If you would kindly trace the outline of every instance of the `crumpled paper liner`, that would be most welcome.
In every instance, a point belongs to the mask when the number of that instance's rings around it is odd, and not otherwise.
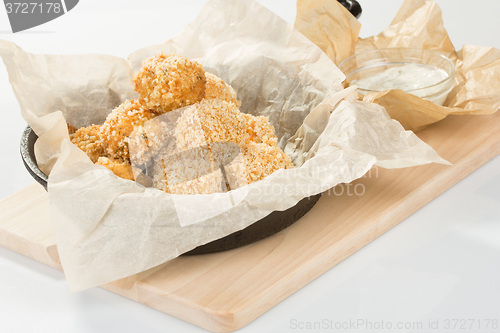
[[[150,269],[198,246],[240,230],[273,212],[287,209],[306,197],[318,194],[340,183],[348,183],[362,176],[374,165],[390,168],[411,166],[433,162],[447,163],[430,147],[389,117],[381,106],[356,100],[353,88],[342,90],[343,74],[319,48],[273,13],[253,1],[245,0],[210,0],[196,19],[179,35],[166,43],[142,49],[130,55],[129,62],[120,58],[99,55],[65,56],[37,55],[27,53],[11,43],[0,41],[0,53],[5,63],[23,115],[39,136],[36,146],[37,161],[49,175],[48,189],[52,219],[59,253],[70,290],[77,291],[119,279]],[[214,73],[233,86],[242,102],[242,111],[267,116],[275,127],[280,143],[294,160],[297,168],[278,171],[260,181],[229,192],[203,195],[171,195],[153,188],[146,188],[135,182],[119,178],[106,168],[93,164],[86,154],[69,142],[66,121],[76,126],[102,122],[107,113],[125,99],[135,97],[130,79],[144,58],[159,51],[183,55],[200,61],[206,70]]]
[[[391,117],[401,122],[406,129],[417,131],[452,114],[458,115],[471,114],[490,114],[496,112],[500,106],[500,50],[492,47],[466,45],[457,53],[444,27],[440,7],[432,0],[406,0],[389,27],[378,35],[363,39],[358,37],[360,28],[355,19],[344,7],[335,1],[323,0],[299,0],[295,27],[317,45],[337,64],[351,55],[377,49],[392,48],[419,48],[437,51],[449,57],[456,65],[456,82],[443,107],[401,91],[392,90],[364,95],[364,100],[380,104],[386,108]]]

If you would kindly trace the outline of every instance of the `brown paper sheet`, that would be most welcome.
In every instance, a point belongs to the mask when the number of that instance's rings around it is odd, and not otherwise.
[[[346,11],[343,6],[334,1],[324,0],[298,0],[295,27],[317,45],[337,64],[351,55],[371,50],[389,48],[419,48],[437,51],[447,56],[455,63],[456,69],[455,87],[450,93],[443,107],[404,92],[395,90],[364,95],[364,100],[380,104],[386,108],[391,117],[401,122],[405,128],[416,131],[440,120],[451,114],[461,115],[470,114],[490,114],[496,112],[500,106],[500,50],[492,47],[466,45],[457,53],[444,27],[441,10],[435,2],[430,0],[406,0],[389,27],[377,35],[364,39],[358,38],[359,26],[351,21],[356,19]]]

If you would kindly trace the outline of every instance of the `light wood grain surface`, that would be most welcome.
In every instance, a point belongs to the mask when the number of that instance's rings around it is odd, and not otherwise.
[[[372,169],[369,174],[349,185],[342,185],[324,194],[316,206],[299,221],[282,232],[259,242],[237,249],[220,253],[178,258],[145,272],[102,287],[206,329],[217,332],[230,332],[242,327],[391,228],[488,161],[500,153],[500,113],[489,116],[452,116],[418,133],[421,138],[435,148],[441,156],[453,163],[453,166],[429,165],[396,170]],[[56,268],[60,267],[51,226],[47,195],[41,186],[34,184],[0,202],[0,245]]]

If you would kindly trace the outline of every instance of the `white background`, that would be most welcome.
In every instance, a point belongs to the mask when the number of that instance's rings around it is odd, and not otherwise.
[[[239,332],[292,332],[345,331],[404,332],[413,330],[395,330],[397,323],[424,328],[417,332],[457,332],[500,331],[483,329],[500,320],[500,157],[497,157],[409,218],[260,317]],[[0,332],[204,332],[197,327],[99,288],[73,294],[69,293],[62,273],[0,247]],[[176,34],[197,15],[205,1],[199,0],[174,1],[170,0],[114,1],[82,0],[72,11],[56,20],[23,32],[12,35],[4,7],[0,6],[0,39],[12,40],[29,52],[58,54],[101,53],[125,57],[135,49],[165,41]],[[460,49],[464,43],[500,47],[500,0],[439,0],[445,25],[456,48]],[[19,139],[26,124],[22,118],[4,66],[0,64],[0,153],[1,159],[0,200],[34,182],[23,166],[19,153]],[[402,4],[402,0],[360,0],[363,9],[361,37],[367,37],[378,33],[389,24]],[[292,24],[295,17],[295,1],[290,0],[259,1]],[[446,329],[456,323],[453,319],[468,320],[465,329]],[[313,321],[327,325],[316,329],[306,329]],[[335,330],[335,326],[351,327],[347,330]]]

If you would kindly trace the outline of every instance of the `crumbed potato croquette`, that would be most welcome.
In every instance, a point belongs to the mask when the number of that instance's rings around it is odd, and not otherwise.
[[[71,141],[86,153],[95,164],[106,167],[117,176],[125,179],[134,180],[132,162],[138,165],[146,184],[150,184],[160,190],[173,194],[207,194],[233,190],[264,178],[279,169],[293,168],[290,157],[278,147],[274,128],[266,117],[241,113],[235,90],[214,74],[206,73],[200,64],[180,56],[159,54],[146,60],[134,79],[134,88],[139,94],[139,99],[126,101],[111,111],[103,124],[77,129],[68,125]],[[134,155],[130,156],[129,145],[134,151]],[[178,112],[166,113],[182,107]],[[135,130],[137,135],[130,137]],[[147,121],[161,115],[153,121]]]
[[[70,135],[70,141],[74,144],[88,155],[91,160],[95,163],[98,159],[98,158],[104,154],[104,147],[101,139],[99,133],[100,125],[93,125],[92,126],[80,128]]]
[[[103,166],[107,168],[113,172],[117,176],[125,179],[134,180],[134,176],[133,173],[132,168],[129,162],[118,159],[115,159],[101,156],[103,157],[99,157],[95,164]]]
[[[204,98],[206,81],[205,73],[201,65],[194,61],[175,55],[167,55],[161,53],[153,57],[146,59],[134,80],[134,89],[139,93],[141,100],[146,107],[159,114],[196,103]]]
[[[237,100],[236,91],[229,85],[225,83],[222,79],[211,73],[205,72],[206,80],[205,99],[220,99],[225,100],[229,102],[233,102],[238,108],[241,103]]]
[[[246,165],[247,179],[248,183],[258,181],[271,174],[279,169],[289,169],[294,167],[289,156],[278,147],[276,145],[272,146],[262,143],[257,143],[251,142],[242,146],[242,151],[246,161]]]
[[[123,103],[112,111],[107,117],[99,132],[107,155],[114,158],[120,158],[126,161],[129,157],[129,152],[127,140],[128,136],[133,132],[135,127],[139,126],[143,126],[146,121],[153,118],[156,115],[150,111],[145,109],[143,105],[136,100],[131,100]]]
[[[249,136],[249,141],[256,143],[264,143],[272,146],[277,144],[277,138],[274,131],[274,127],[269,123],[268,117],[258,116],[254,116],[250,114],[244,114],[246,121],[246,130]]]
[[[194,179],[179,183],[172,183],[168,177],[162,177],[162,173],[157,173],[157,177],[153,181],[154,187],[155,187],[167,193],[176,194],[208,194],[220,192],[221,189],[222,175],[219,170],[219,172],[213,172],[199,177]]]
[[[175,135],[181,148],[192,148],[204,145],[208,142],[223,142],[242,143],[246,141],[246,135],[245,118],[234,103],[218,99],[205,99],[186,109],[178,120],[175,131]]]

